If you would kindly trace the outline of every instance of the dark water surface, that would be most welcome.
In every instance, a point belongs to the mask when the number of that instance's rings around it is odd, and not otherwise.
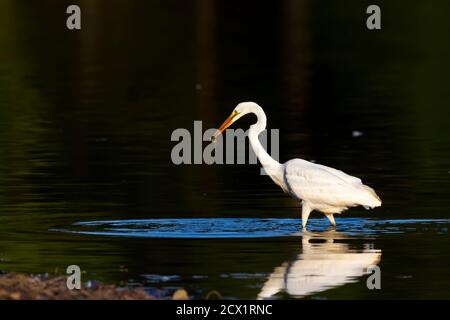
[[[335,1],[274,1],[270,3],[226,1],[82,1],[83,30],[71,33],[65,27],[66,2],[1,0],[0,5],[0,271],[63,274],[68,265],[77,264],[85,271],[83,280],[94,279],[121,284],[144,285],[152,293],[170,292],[184,286],[193,297],[204,297],[214,289],[227,298],[442,298],[450,298],[450,245],[448,229],[450,214],[450,78],[448,1],[432,1],[412,4],[405,1],[381,1],[384,29],[372,33],[365,28],[365,1],[350,1],[344,6]],[[255,100],[266,109],[269,127],[280,129],[280,161],[298,157],[335,167],[356,176],[375,189],[383,200],[383,207],[370,211],[355,207],[337,218],[338,230],[329,230],[322,216],[314,213],[308,233],[299,232],[300,205],[282,193],[255,165],[174,165],[171,161],[171,132],[178,127],[193,131],[193,120],[202,120],[204,129],[218,126],[239,101]],[[382,290],[367,290],[367,265],[379,265],[382,276]],[[234,125],[245,129],[255,120],[250,117]]]

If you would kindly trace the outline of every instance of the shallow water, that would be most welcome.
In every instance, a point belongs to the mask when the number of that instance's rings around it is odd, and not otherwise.
[[[65,229],[51,229],[51,231],[74,233],[89,235],[117,236],[130,237],[155,238],[184,238],[188,239],[221,238],[264,238],[277,237],[300,236],[302,228],[300,219],[293,219],[269,218],[265,219],[251,218],[197,218],[195,219],[155,219],[133,220],[98,221],[79,222],[72,224],[71,228]],[[363,237],[371,235],[380,235],[388,233],[396,233],[401,234],[411,232],[419,232],[423,229],[427,230],[429,228],[437,233],[447,234],[450,220],[439,219],[401,220],[380,220],[347,218],[342,226],[338,227],[340,231],[348,235]],[[307,230],[321,232],[330,228],[324,220],[314,219],[309,224]]]
[[[449,235],[450,219],[387,220],[351,218],[337,220],[342,223],[337,229],[330,228],[326,219],[311,219],[308,230],[301,231],[300,219],[217,218],[197,219],[155,219],[77,222],[65,229],[53,229],[52,232],[76,234],[79,240],[94,236],[101,242],[126,237],[130,243],[150,245],[141,252],[144,265],[137,263],[127,266],[135,270],[145,269],[157,270],[161,272],[134,274],[130,284],[144,284],[150,293],[159,294],[170,292],[180,287],[186,288],[194,298],[216,297],[218,293],[227,299],[240,298],[275,299],[284,298],[420,298],[446,296],[447,284],[438,280],[445,276],[446,261],[450,258],[449,250],[439,252],[434,244],[445,242]],[[373,272],[373,266],[380,266],[382,290],[367,290],[366,282]],[[433,292],[424,294],[419,289],[434,282]],[[436,272],[423,277],[422,268],[431,268]],[[418,262],[421,266],[406,264],[405,260]],[[407,253],[412,250],[410,243],[416,246],[409,257]],[[417,239],[428,239],[421,243]]]
[[[287,1],[270,4],[217,1],[90,1],[82,4],[86,13],[82,32],[67,32],[63,23],[64,2],[33,3],[5,0],[0,3],[0,271],[63,274],[68,265],[77,264],[85,271],[83,280],[96,279],[119,284],[143,285],[155,295],[184,287],[194,297],[204,297],[214,289],[227,298],[450,298],[448,222],[450,218],[450,98],[447,84],[450,67],[446,37],[450,22],[443,15],[450,10],[448,2],[440,1],[412,4],[405,1],[382,1],[384,30],[371,34],[362,24],[365,5],[355,0],[344,6],[332,1]],[[255,165],[173,165],[170,158],[172,130],[180,127],[193,131],[193,120],[203,120],[204,129],[219,125],[237,102],[254,99],[266,109],[269,127],[280,129],[280,161],[298,157],[335,167],[357,176],[376,190],[383,200],[383,207],[368,211],[356,207],[337,217],[338,229],[333,233],[321,215],[313,212],[308,237],[299,230],[300,204],[283,194]],[[305,287],[294,288],[316,269],[315,263],[333,265],[341,256],[345,262],[367,258],[382,269],[382,290],[367,290],[364,264],[332,269],[338,273],[332,278],[324,276],[332,271],[322,271],[321,282],[307,291]],[[247,129],[252,117],[235,125]]]

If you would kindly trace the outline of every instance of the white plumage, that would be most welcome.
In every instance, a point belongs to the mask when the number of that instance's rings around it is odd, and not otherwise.
[[[214,139],[229,126],[245,114],[254,113],[257,117],[257,122],[250,126],[249,139],[253,149],[268,175],[287,193],[302,202],[302,226],[306,227],[307,221],[311,211],[316,210],[323,212],[334,227],[336,225],[333,214],[340,213],[350,207],[361,205],[367,208],[381,207],[381,200],[373,189],[363,184],[361,179],[351,176],[339,170],[300,159],[294,159],[281,164],[272,158],[264,149],[259,141],[258,136],[266,127],[266,115],[260,106],[252,102],[245,102],[239,104],[225,121],[214,136]]]

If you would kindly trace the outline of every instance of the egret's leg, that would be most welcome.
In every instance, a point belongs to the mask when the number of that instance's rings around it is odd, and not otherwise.
[[[336,225],[333,214],[331,213],[325,213],[325,215],[328,219],[330,223],[333,227],[336,227]]]
[[[302,227],[305,228],[311,211],[312,211],[310,207],[305,203],[303,203],[302,206]]]

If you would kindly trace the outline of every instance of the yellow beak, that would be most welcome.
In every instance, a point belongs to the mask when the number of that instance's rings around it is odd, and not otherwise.
[[[221,135],[223,131],[227,129],[234,121],[233,120],[238,114],[238,112],[234,111],[233,111],[230,116],[226,119],[215,133],[212,138],[213,143],[217,138],[217,137]]]

